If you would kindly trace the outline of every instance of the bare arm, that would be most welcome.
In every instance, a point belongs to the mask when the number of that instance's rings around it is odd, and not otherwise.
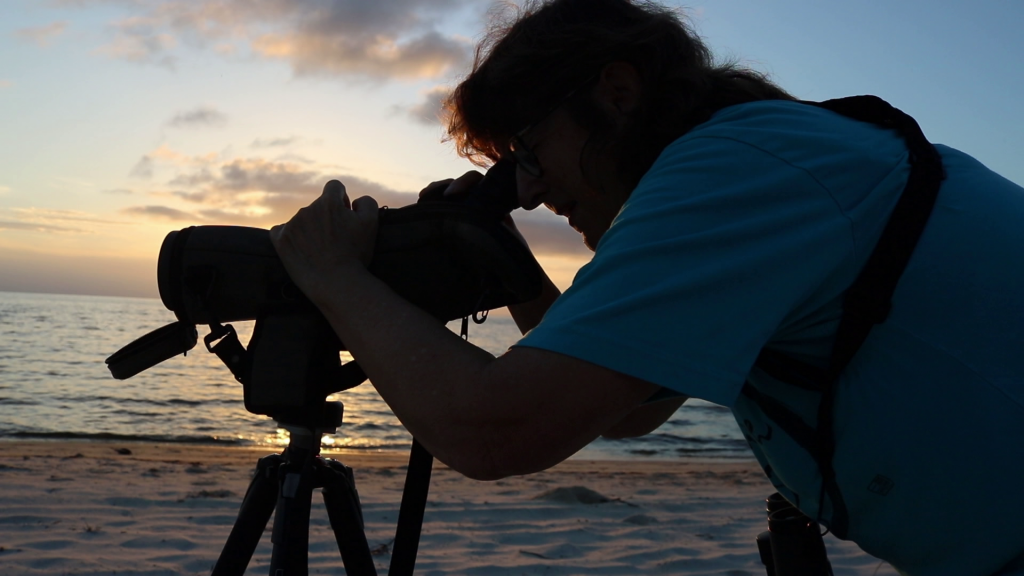
[[[542,270],[542,288],[540,296],[532,301],[516,305],[509,305],[508,309],[521,333],[525,335],[530,330],[538,325],[548,309],[560,295],[560,291]]]
[[[271,237],[294,282],[317,304],[399,419],[437,458],[469,477],[491,479],[543,470],[561,461],[610,428],[658,388],[652,384],[577,359],[538,349],[516,348],[497,358],[461,339],[429,315],[405,301],[365,270],[376,229],[376,206],[372,199],[359,199],[353,211],[347,210],[342,191],[327,192],[285,226],[274,227]]]
[[[687,397],[678,397],[642,405],[634,409],[625,417],[603,433],[603,437],[613,439],[631,438],[645,435],[650,433],[666,422],[687,399]]]

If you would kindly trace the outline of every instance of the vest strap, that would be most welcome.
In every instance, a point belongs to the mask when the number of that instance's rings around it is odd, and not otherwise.
[[[876,96],[855,96],[816,103],[804,103],[829,110],[850,118],[898,131],[908,147],[911,172],[906,185],[872,253],[858,276],[844,294],[842,315],[839,323],[828,369],[816,367],[771,350],[762,350],[754,365],[774,378],[806,390],[821,391],[816,426],[811,441],[803,431],[790,435],[814,457],[822,477],[817,521],[825,525],[840,538],[846,538],[849,526],[848,512],[837,482],[833,462],[835,450],[834,407],[839,377],[864,343],[873,327],[884,322],[890,314],[893,294],[931,215],[945,173],[939,153],[927,139],[914,119]],[[777,401],[757,391],[748,381],[743,388],[743,394],[755,402],[766,416],[788,432],[786,422],[803,422],[800,417]],[[827,494],[833,513],[828,521],[823,519],[824,501]]]

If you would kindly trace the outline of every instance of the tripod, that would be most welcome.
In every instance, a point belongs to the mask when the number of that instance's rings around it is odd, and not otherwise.
[[[805,515],[777,491],[766,499],[769,530],[758,535],[756,541],[761,559],[768,576],[832,576],[833,572],[818,523]]]
[[[289,445],[282,454],[261,458],[243,501],[236,521],[212,573],[213,576],[243,576],[272,513],[274,517],[272,537],[273,549],[269,574],[273,576],[306,576],[308,572],[308,532],[313,489],[321,487],[326,510],[347,574],[352,576],[377,575],[365,535],[361,508],[351,468],[339,462],[319,457],[322,433],[331,432],[341,424],[341,404],[332,402],[325,422],[313,427],[281,423],[291,434]],[[414,442],[399,519],[390,574],[412,574],[426,499],[432,456],[418,444]]]

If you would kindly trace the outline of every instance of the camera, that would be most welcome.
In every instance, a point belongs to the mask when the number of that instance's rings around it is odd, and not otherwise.
[[[156,271],[161,302],[177,316],[177,321],[137,339],[106,360],[113,377],[123,380],[194,347],[198,339],[196,324],[210,325],[211,333],[204,338],[207,348],[219,356],[244,386],[246,410],[284,421],[317,422],[326,396],[360,384],[366,377],[354,362],[341,365],[337,353],[345,348],[321,314],[291,281],[270,240],[268,230],[231,226],[200,226],[169,232],[161,247]],[[535,299],[540,294],[542,271],[530,251],[501,220],[518,205],[515,188],[515,164],[507,160],[492,167],[474,189],[455,199],[427,198],[402,208],[381,208],[374,257],[367,269],[402,297],[444,322]],[[251,320],[257,321],[247,350],[240,344],[228,322]]]

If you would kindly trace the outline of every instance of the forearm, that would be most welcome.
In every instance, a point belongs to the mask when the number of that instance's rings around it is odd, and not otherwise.
[[[404,300],[359,266],[324,277],[310,296],[315,301],[401,422],[439,459],[457,471],[477,479],[491,479],[534,472],[548,468],[570,456],[626,415],[631,408],[655,391],[655,386],[571,358],[531,348],[515,348],[498,359],[460,338],[435,319]]]
[[[398,296],[388,287],[359,265],[345,270],[335,270],[323,277],[322,285],[311,296],[352,354],[371,378],[374,386],[407,428],[443,461],[452,465],[458,456],[444,453],[448,447],[465,446],[485,437],[487,427],[499,425],[485,409],[490,403],[479,397],[485,368],[495,360],[492,355],[464,341],[431,316]],[[487,390],[493,394],[499,392],[492,386]]]
[[[293,281],[316,304],[402,423],[438,458],[456,470],[474,478],[490,479],[542,470],[566,458],[611,427],[657,389],[654,385],[585,361],[541,349],[516,347],[497,358],[458,337],[433,317],[404,300],[364,268],[372,257],[378,209],[372,199],[362,198],[350,206],[340,184],[333,180],[318,199],[298,212],[288,224],[272,228],[271,239]],[[524,324],[535,323],[558,294],[549,284],[540,298],[525,309]]]
[[[507,306],[509,311],[521,333],[525,334],[539,324],[547,310],[560,295],[560,291],[542,270],[542,287],[540,295],[535,299],[525,303]]]

